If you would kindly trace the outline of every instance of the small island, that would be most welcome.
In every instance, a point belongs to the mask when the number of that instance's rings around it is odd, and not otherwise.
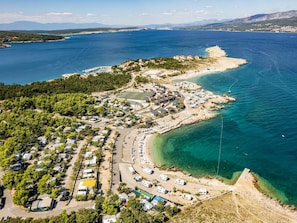
[[[11,46],[7,43],[22,43],[41,42],[45,42],[52,41],[63,40],[64,38],[65,37],[54,35],[39,34],[27,32],[16,32],[4,31],[0,31],[0,48],[6,48]]]
[[[216,221],[223,219],[227,222],[262,221],[272,222],[277,221],[293,222],[297,220],[296,211],[283,207],[276,201],[259,192],[256,185],[256,179],[249,169],[244,170],[234,185],[228,185],[218,180],[205,177],[196,178],[177,170],[159,168],[152,156],[153,136],[189,124],[213,118],[219,115],[218,111],[224,108],[224,104],[233,103],[236,99],[226,93],[222,95],[215,94],[194,83],[185,80],[190,78],[236,68],[248,62],[243,59],[231,58],[218,46],[207,48],[208,56],[177,55],[172,58],[157,58],[132,60],[106,69],[88,68],[88,75],[70,74],[54,80],[21,85],[0,85],[1,106],[0,111],[0,158],[2,184],[6,189],[4,193],[8,202],[0,213],[0,217],[33,218],[84,218],[86,222],[96,222],[100,217],[114,219],[118,218],[120,222],[178,222],[182,219],[188,219],[191,223],[200,218],[202,222],[204,217]]]

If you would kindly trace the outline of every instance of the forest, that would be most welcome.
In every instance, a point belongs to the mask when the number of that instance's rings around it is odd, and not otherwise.
[[[4,31],[0,31],[0,43],[15,42],[25,42],[29,41],[34,42],[38,42],[42,41],[42,42],[46,41],[50,41],[61,40],[65,38],[62,36],[53,35],[39,34],[32,33],[26,32],[14,32]]]
[[[0,83],[0,100],[24,96],[25,97],[30,97],[35,96],[41,94],[45,94],[49,95],[65,93],[82,93],[89,94],[95,92],[113,90],[121,87],[128,83],[131,79],[131,74],[121,73],[100,73],[95,76],[90,74],[87,78],[83,78],[79,75],[74,75],[64,79],[63,78],[57,79],[50,81],[36,82],[29,84],[23,85],[17,84],[5,85],[4,83]]]
[[[4,187],[8,189],[15,189],[13,200],[15,204],[27,206],[29,199],[37,193],[48,194],[56,199],[58,190],[51,185],[44,183],[54,176],[56,179],[55,185],[62,180],[65,173],[62,171],[55,171],[54,167],[57,163],[59,155],[64,149],[64,143],[53,154],[49,148],[44,148],[40,143],[39,137],[45,137],[49,140],[54,140],[61,137],[61,142],[65,142],[68,139],[81,139],[93,133],[87,130],[79,132],[75,131],[80,124],[76,120],[76,116],[88,113],[90,107],[93,113],[94,97],[84,94],[79,93],[74,94],[41,95],[30,97],[20,97],[12,99],[8,99],[2,102],[0,116],[0,166],[5,172],[2,181]],[[39,157],[41,148],[46,157],[42,162],[51,164],[45,167],[36,163],[31,166],[29,162],[22,161],[21,155],[26,154],[31,154],[32,159]],[[15,171],[12,167],[17,164],[21,166],[21,170]],[[68,166],[68,162],[59,162],[60,165]],[[67,127],[69,131],[63,131]],[[38,170],[39,166],[43,169]]]

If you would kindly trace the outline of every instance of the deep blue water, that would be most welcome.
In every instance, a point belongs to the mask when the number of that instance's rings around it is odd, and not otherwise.
[[[74,35],[69,39],[64,41],[45,43],[17,44],[12,44],[12,48],[0,49],[0,82],[9,83],[18,83],[23,84],[38,81],[42,81],[51,79],[61,77],[61,74],[67,73],[80,72],[85,69],[97,66],[106,65],[113,65],[121,63],[131,59],[148,58],[163,56],[172,56],[178,54],[203,54],[205,46],[196,42],[197,35],[188,33],[193,37],[189,38],[186,32],[143,31],[141,32],[129,32],[109,33],[85,35]]]
[[[233,172],[241,170],[247,167],[267,180],[287,197],[286,202],[297,206],[297,65],[297,34],[209,32],[189,31],[139,31],[141,32],[112,33],[72,36],[69,40],[50,43],[15,44],[10,48],[0,50],[0,82],[11,83],[27,83],[55,78],[64,73],[79,72],[84,69],[101,65],[114,65],[130,59],[145,58],[183,54],[201,55],[205,54],[204,49],[210,46],[219,45],[232,57],[238,57],[247,59],[249,63],[237,69],[217,74],[213,74],[194,80],[207,89],[219,93],[226,93],[230,88],[231,94],[238,100],[220,112],[224,118],[220,175],[230,178]],[[185,127],[162,135],[163,143],[160,148],[164,161],[198,175],[203,174],[215,175],[217,164],[221,124],[221,116],[215,119]]]

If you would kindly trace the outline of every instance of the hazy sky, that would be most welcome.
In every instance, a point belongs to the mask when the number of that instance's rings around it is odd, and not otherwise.
[[[111,25],[141,25],[165,23],[182,23],[198,21],[208,19],[226,19],[244,17],[249,16],[254,14],[293,10],[297,9],[297,0],[0,0],[0,23],[8,23],[16,21],[25,20],[34,21],[43,23],[54,22],[73,22],[78,23],[93,22]]]

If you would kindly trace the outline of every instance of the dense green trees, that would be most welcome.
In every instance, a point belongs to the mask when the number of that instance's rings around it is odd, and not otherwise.
[[[14,84],[10,85],[0,84],[0,100],[24,96],[25,97],[30,97],[36,95],[44,94],[49,95],[65,93],[84,93],[89,94],[93,92],[102,91],[113,90],[123,86],[128,83],[131,79],[131,74],[121,73],[117,74],[113,73],[100,73],[95,76],[90,75],[86,78],[81,78],[80,75],[74,75],[66,79],[56,79],[52,81],[48,82],[35,82],[30,84],[24,85]],[[30,104],[23,103],[26,107],[30,106]],[[49,104],[45,102],[43,106],[48,106]]]
[[[26,32],[14,32],[4,31],[0,31],[0,42],[9,42],[13,41],[17,42],[30,41],[34,42],[38,41],[47,41],[60,40],[65,38],[63,36],[51,35],[45,35],[32,33]]]
[[[0,146],[0,166],[6,168],[14,161],[14,157],[16,153],[22,153],[28,151],[33,146],[38,144],[37,138],[45,134],[45,133],[50,134],[52,127],[55,128],[62,125],[71,127],[72,119],[60,117],[55,117],[49,112],[41,110],[33,110],[30,108],[39,108],[38,100],[44,96],[38,96],[29,99],[23,97],[4,101],[2,105],[3,110],[0,114],[0,140],[4,142]],[[78,95],[68,98],[68,95],[61,95],[63,96],[49,97],[48,101],[54,105],[60,101],[64,103],[65,106],[59,110],[61,108],[51,108],[55,106],[50,106],[49,111],[54,111],[68,114],[72,109],[71,114],[77,115],[88,107],[89,100],[86,96]],[[68,99],[71,102],[76,101],[73,103],[67,104]],[[29,109],[27,108],[30,103]]]
[[[11,190],[14,186],[15,187],[17,182],[21,182],[22,176],[22,174],[15,171],[9,170],[8,170],[2,178],[2,182],[4,187]]]
[[[114,215],[118,213],[119,212],[120,204],[118,196],[114,196],[116,197],[110,197],[105,199],[102,205],[102,212],[103,214]]]
[[[13,202],[18,205],[22,205],[22,206],[26,205],[29,198],[29,191],[24,189],[18,189],[20,190],[16,190],[13,197]]]
[[[49,174],[46,174],[42,176],[38,183],[38,192],[41,194],[49,194],[51,193],[51,189],[55,184],[55,182],[49,182],[49,180],[53,177]]]
[[[61,179],[63,173],[59,172],[53,170],[53,165],[46,165],[44,169],[37,170],[37,160],[31,165],[24,160],[22,160],[22,156],[26,153],[30,153],[33,157],[39,156],[40,154],[32,152],[32,148],[40,148],[38,137],[43,136],[53,140],[58,137],[61,139],[61,143],[65,142],[67,138],[71,139],[75,139],[79,136],[75,130],[77,126],[76,118],[72,117],[65,117],[56,114],[69,115],[77,115],[84,114],[89,106],[93,106],[93,97],[81,93],[77,94],[41,95],[30,97],[19,97],[6,100],[2,102],[0,116],[0,167],[6,170],[2,180],[5,187],[9,189],[15,189],[13,200],[18,205],[27,205],[29,198],[38,193],[43,194],[48,194],[55,199],[58,194],[58,190],[54,187]],[[42,159],[50,164],[55,162],[58,154],[52,153],[48,150],[43,148],[43,154],[48,155]],[[21,165],[17,171],[13,170],[11,165]],[[64,148],[57,148],[57,152],[63,152]],[[67,131],[62,131],[66,125],[70,129]],[[62,166],[68,164],[61,162]],[[84,134],[83,131],[79,134]]]
[[[161,58],[156,58],[151,60],[153,61],[148,62],[147,66],[149,67],[147,68],[159,69],[176,70],[181,70],[186,68],[188,67],[181,62],[173,58],[169,58],[163,57]]]
[[[145,223],[149,223],[153,222],[153,220],[152,216],[143,211],[139,200],[137,199],[130,199],[127,204],[127,207],[121,210],[121,214],[119,219],[118,222],[123,223],[128,222],[132,222],[139,223],[137,222]]]
[[[141,76],[137,75],[135,78],[135,82],[138,84],[145,83],[149,83],[149,79],[143,76]]]

